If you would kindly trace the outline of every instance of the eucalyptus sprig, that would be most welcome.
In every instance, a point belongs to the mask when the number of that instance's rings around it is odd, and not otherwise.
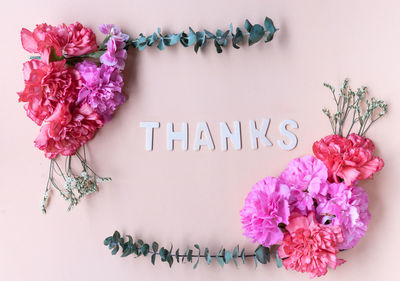
[[[240,249],[238,244],[231,252],[222,246],[217,253],[212,254],[210,250],[207,248],[202,249],[199,244],[195,244],[192,248],[188,246],[184,252],[182,252],[178,249],[174,250],[172,243],[170,247],[160,247],[158,243],[156,242],[149,244],[140,239],[134,241],[131,235],[127,235],[124,237],[116,230],[113,235],[108,237],[104,241],[104,245],[110,249],[112,255],[116,255],[121,249],[121,257],[126,257],[133,254],[135,257],[144,256],[150,256],[151,262],[154,266],[158,257],[161,262],[167,262],[170,268],[175,263],[185,263],[185,261],[189,263],[194,263],[193,269],[197,268],[201,259],[204,259],[207,264],[210,264],[215,259],[221,267],[222,267],[232,261],[238,267],[238,261],[242,261],[243,264],[246,264],[246,259],[253,259],[257,268],[257,263],[265,264],[270,262],[271,256],[270,248],[259,245],[252,253],[247,253],[244,248]],[[282,265],[278,255],[276,254],[277,267],[281,267]]]
[[[332,93],[336,106],[336,112],[332,114],[328,109],[325,108],[321,111],[328,117],[334,134],[342,136],[348,137],[354,128],[357,134],[363,137],[365,137],[366,132],[368,131],[372,124],[386,114],[388,106],[383,100],[376,100],[373,96],[370,100],[366,98],[367,92],[367,87],[358,88],[354,92],[348,85],[349,80],[345,79],[338,93],[336,93],[336,89],[329,84],[325,83],[324,84]],[[344,128],[346,121],[349,116],[353,117],[346,134]]]
[[[231,23],[229,30],[223,31],[219,29],[214,33],[207,30],[199,31],[195,32],[190,26],[188,32],[162,34],[160,27],[158,31],[148,36],[144,36],[141,32],[137,38],[131,39],[126,42],[126,48],[132,47],[143,51],[147,47],[156,46],[160,50],[164,50],[166,46],[172,46],[181,43],[184,47],[188,47],[194,45],[194,51],[197,53],[199,49],[205,47],[208,41],[213,40],[217,53],[222,53],[222,48],[228,45],[228,39],[231,39],[232,46],[237,49],[240,49],[239,44],[244,41],[244,37],[248,36],[248,45],[250,46],[258,42],[265,37],[264,42],[266,43],[272,40],[277,29],[270,18],[266,17],[264,21],[264,26],[258,24],[252,25],[247,18],[244,25],[244,29],[237,27],[235,32]],[[100,51],[105,48],[105,44],[109,38],[106,38],[100,47]]]
[[[42,212],[46,214],[46,208],[48,204],[49,194],[52,187],[57,190],[62,198],[69,202],[68,212],[81,201],[80,200],[85,196],[98,191],[98,183],[112,180],[108,177],[102,177],[95,173],[95,172],[87,163],[85,147],[83,145],[83,157],[78,151],[74,156],[66,156],[64,171],[56,159],[50,159],[50,165],[48,179],[43,199],[41,205]],[[81,164],[82,170],[80,174],[74,174],[72,167],[72,159],[73,157],[77,158]],[[58,183],[60,180],[65,183],[62,186]]]

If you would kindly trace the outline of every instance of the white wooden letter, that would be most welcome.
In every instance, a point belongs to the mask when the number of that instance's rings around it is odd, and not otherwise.
[[[229,138],[233,144],[236,150],[240,150],[241,148],[241,135],[240,122],[238,121],[234,121],[234,126],[235,128],[234,133],[232,133],[226,123],[227,122],[221,122],[220,124],[221,144],[222,151],[226,151],[227,149],[227,139]]]
[[[182,123],[182,131],[178,132],[174,132],[174,124],[172,123],[168,123],[167,126],[167,132],[168,146],[168,150],[171,151],[174,149],[174,141],[177,140],[181,140],[182,142],[182,149],[184,150],[188,150],[188,123]]]
[[[152,151],[153,147],[153,130],[154,128],[158,128],[160,127],[160,123],[158,122],[140,122],[140,127],[142,128],[146,128],[146,151]]]
[[[297,146],[297,144],[298,140],[296,135],[286,129],[287,125],[289,125],[296,129],[298,128],[298,124],[295,121],[291,120],[284,120],[280,125],[280,130],[281,134],[289,138],[290,141],[289,144],[287,144],[282,140],[278,140],[278,143],[281,148],[285,150],[291,150]]]
[[[203,121],[198,123],[197,128],[194,144],[194,150],[196,151],[200,150],[200,147],[206,145],[207,145],[210,150],[214,150],[215,148],[207,123]],[[202,134],[204,134],[204,136],[202,139]]]
[[[258,148],[258,143],[257,139],[260,139],[264,146],[272,146],[272,144],[266,135],[267,135],[268,130],[270,122],[270,118],[264,118],[263,121],[262,125],[261,130],[256,129],[256,124],[254,120],[250,120],[250,130],[252,143],[252,147],[254,150]]]

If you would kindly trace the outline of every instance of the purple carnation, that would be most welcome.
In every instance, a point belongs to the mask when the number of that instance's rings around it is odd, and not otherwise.
[[[281,184],[276,178],[268,177],[253,186],[245,201],[245,206],[240,212],[245,236],[251,239],[252,243],[256,242],[267,247],[277,243],[282,240],[283,234],[278,225],[281,223],[288,224],[289,215],[290,215],[288,198],[289,200],[289,190],[286,185]]]
[[[123,79],[119,69],[102,64],[99,68],[94,62],[85,61],[76,65],[76,67],[80,74],[82,79],[83,85],[78,97],[77,103],[87,102],[103,118],[104,122],[110,121],[114,112],[120,104],[124,103],[126,99],[124,94],[122,93]]]
[[[339,225],[341,227],[344,238],[344,242],[339,245],[339,249],[349,249],[354,247],[360,239],[365,235],[370,219],[370,214],[368,210],[368,195],[361,187],[355,186],[349,187],[342,183],[338,184],[334,183],[329,186],[328,195],[330,199],[320,203],[317,208],[320,219],[322,223],[327,224]]]
[[[296,212],[307,216],[310,211],[314,211],[314,201],[323,200],[327,194],[328,186],[327,180],[328,174],[326,166],[319,160],[312,156],[306,156],[294,159],[290,161],[285,170],[280,174],[279,181],[287,185],[291,192],[289,200],[291,212]]]

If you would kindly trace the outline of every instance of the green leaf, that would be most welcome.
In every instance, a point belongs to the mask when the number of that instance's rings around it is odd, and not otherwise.
[[[241,252],[240,256],[244,264],[246,264],[245,249],[243,248]]]
[[[228,264],[231,259],[233,258],[232,254],[228,249],[224,254],[225,263]]]
[[[222,53],[222,49],[218,42],[217,43],[217,39],[215,39],[214,42],[215,48],[216,46],[217,53]]]
[[[160,257],[162,262],[166,261],[167,256],[168,252],[164,247],[162,247],[159,252]]]
[[[139,255],[139,253],[138,249],[139,251],[137,243],[134,243],[132,246],[132,252],[136,254],[137,255]]]
[[[254,44],[262,39],[265,33],[264,29],[261,25],[257,24],[251,28],[251,29],[248,41],[249,46],[250,46]]]
[[[148,256],[147,255],[149,252],[149,248],[150,248],[148,244],[143,244],[140,249],[140,250],[144,256]]]
[[[168,34],[168,35],[164,37],[164,42],[166,46],[172,46],[176,44],[180,41],[180,38],[182,33],[178,34]]]
[[[187,259],[188,262],[192,262],[193,252],[194,251],[190,249],[188,252]]]
[[[113,235],[113,242],[117,243],[119,241],[120,237],[120,233],[117,231],[115,231]]]
[[[104,244],[105,246],[109,245],[112,240],[113,237],[109,236],[111,237],[108,237],[104,240]]]
[[[183,264],[185,257],[186,257],[189,250],[189,248],[187,247],[185,252],[181,260]]]
[[[147,46],[153,46],[156,41],[157,41],[158,37],[158,35],[154,32],[152,35],[147,37]]]
[[[157,242],[153,242],[152,245],[152,249],[155,253],[156,251],[157,253],[159,246]]]
[[[259,245],[255,251],[255,256],[260,263],[265,264],[270,261],[270,253],[269,248],[267,248],[261,245]]]
[[[164,51],[165,47],[164,38],[162,37],[160,37],[159,44],[158,42],[157,48],[162,51],[163,49]]]
[[[179,249],[177,249],[175,255],[177,262],[178,264],[179,262]]]
[[[156,256],[155,252],[154,254],[152,254],[151,258],[151,262],[154,266],[155,264]]]
[[[278,268],[281,268],[283,264],[282,265],[282,260],[280,258],[278,254],[278,251],[276,251],[276,264]]]
[[[130,247],[125,247],[127,248],[123,249],[123,253],[122,253],[121,257],[125,257],[130,255],[132,252],[132,248]]]
[[[194,266],[193,265],[193,269],[196,269],[199,263],[200,259],[198,258]]]
[[[133,239],[131,235],[126,235],[127,238],[128,236],[128,241],[129,245],[132,245],[133,243]]]
[[[137,239],[137,243],[140,245],[138,246],[142,246],[144,244],[143,240],[139,239],[138,241]]]
[[[112,251],[111,254],[114,255],[118,252],[119,248],[119,247],[117,244]]]
[[[266,36],[265,42],[268,42],[272,40],[274,35],[277,30],[274,25],[272,20],[270,18],[266,17],[264,22],[264,26],[266,30],[267,31]]]
[[[172,267],[173,261],[174,261],[172,256],[170,255],[167,256],[167,261],[169,265],[170,269]]]
[[[147,37],[146,37],[142,34],[140,34],[140,36],[137,40],[137,48],[141,51],[145,49],[147,45]]]
[[[258,257],[254,256],[255,268],[257,268],[258,262],[257,263],[257,258]]]
[[[236,44],[238,44],[243,41],[243,34],[240,28],[238,28],[236,29],[236,33],[233,37],[232,40],[232,44],[234,48],[239,49],[240,47]]]
[[[221,267],[224,267],[224,259],[220,256],[221,252],[223,249],[223,247],[221,247],[221,248],[217,254],[216,255],[217,262],[219,263]]]
[[[94,58],[96,59],[101,57],[105,52],[106,51],[95,51],[97,52],[90,53],[86,55],[87,57]]]
[[[252,25],[247,18],[245,21],[245,25],[244,26],[247,31],[250,32],[253,26]]]
[[[204,254],[207,264],[210,264],[211,263],[211,259],[212,259],[208,248],[205,248]]]
[[[204,30],[205,34],[209,37],[207,38],[214,39],[217,37],[215,35],[207,30]]]

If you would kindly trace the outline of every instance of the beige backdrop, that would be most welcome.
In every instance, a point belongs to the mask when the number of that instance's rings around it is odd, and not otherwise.
[[[372,219],[367,234],[354,249],[340,254],[347,262],[321,280],[399,280],[399,180],[400,68],[400,32],[399,1],[391,1],[250,1],[214,0],[192,1],[177,0],[163,1],[103,1],[50,0],[46,1],[4,1],[0,19],[2,28],[0,49],[1,59],[0,80],[3,99],[0,103],[1,137],[0,242],[0,281],[29,280],[59,281],[164,280],[307,280],[308,276],[276,268],[273,263],[255,270],[252,263],[236,269],[232,264],[222,269],[216,264],[207,267],[203,261],[195,272],[190,265],[176,265],[170,270],[166,264],[152,266],[149,259],[120,258],[112,255],[102,244],[103,239],[117,229],[124,233],[134,234],[148,241],[155,239],[168,246],[171,241],[180,248],[194,242],[217,250],[221,244],[232,248],[238,243],[250,249],[254,246],[242,235],[239,211],[252,184],[264,177],[277,175],[292,158],[311,153],[312,142],[330,133],[330,125],[321,112],[323,106],[332,104],[330,93],[321,85],[326,81],[338,86],[344,77],[350,77],[352,86],[368,85],[371,94],[387,101],[390,105],[389,115],[374,126],[368,135],[375,141],[378,155],[385,160],[385,168],[374,180],[361,183],[369,194]],[[21,48],[19,32],[22,27],[33,29],[36,23],[46,22],[53,25],[78,21],[96,30],[100,23],[113,23],[122,27],[128,34],[149,33],[162,26],[166,31],[176,32],[191,26],[195,29],[227,28],[229,24],[242,25],[245,18],[261,24],[266,14],[281,28],[273,42],[239,50],[229,48],[221,55],[216,54],[211,43],[205,51],[196,55],[191,48],[176,47],[160,52],[153,47],[138,54],[131,50],[125,75],[126,82],[125,93],[130,97],[114,119],[103,128],[89,145],[90,162],[102,175],[111,176],[114,181],[102,185],[99,193],[85,200],[70,213],[66,212],[67,203],[54,195],[46,216],[40,213],[40,204],[47,177],[49,161],[32,145],[39,129],[25,114],[22,104],[18,104],[16,91],[23,89],[22,64],[30,55]],[[243,128],[243,150],[222,152],[219,145],[218,122],[240,120]],[[251,150],[247,121],[265,117],[271,118],[269,136],[275,146]],[[189,151],[183,152],[178,144],[176,151],[168,152],[166,146],[166,125],[171,120],[180,129],[180,122],[188,122],[190,134]],[[280,137],[278,126],[283,119],[294,119],[299,123],[297,148],[289,152],[281,150],[275,141]],[[216,151],[192,151],[195,127],[198,121],[207,121],[213,134]],[[156,131],[154,152],[145,152],[144,130],[139,127],[139,121],[161,121],[161,128]]]

